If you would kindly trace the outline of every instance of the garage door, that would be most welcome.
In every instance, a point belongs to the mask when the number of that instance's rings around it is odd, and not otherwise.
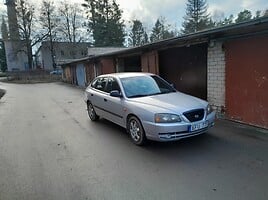
[[[173,48],[159,52],[159,74],[164,78],[174,84],[179,91],[207,100],[207,44],[192,45],[194,46]]]
[[[85,76],[85,72],[84,65],[82,64],[78,64],[76,68],[77,84],[80,86],[85,86],[86,84]]]
[[[225,44],[226,54],[226,109],[228,117],[234,120],[257,126],[268,128],[268,36],[262,36],[249,39],[233,40]]]

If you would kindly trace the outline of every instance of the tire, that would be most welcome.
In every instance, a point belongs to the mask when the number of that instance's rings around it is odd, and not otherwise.
[[[92,122],[93,121],[97,121],[99,118],[99,116],[97,115],[93,106],[89,101],[87,104],[87,109],[88,115]]]
[[[140,121],[137,117],[133,116],[132,116],[128,119],[127,126],[127,132],[129,133],[133,143],[137,145],[141,146],[145,144],[147,139],[146,138],[144,130]]]

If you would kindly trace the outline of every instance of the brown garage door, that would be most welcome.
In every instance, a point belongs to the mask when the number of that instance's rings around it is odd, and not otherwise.
[[[173,48],[159,52],[159,74],[164,78],[170,82],[175,84],[176,88],[180,91],[203,99],[207,100],[207,44],[192,45],[194,46]]]
[[[227,114],[229,118],[246,123],[262,127],[268,128],[268,36],[259,37],[237,40],[226,43],[226,102]]]

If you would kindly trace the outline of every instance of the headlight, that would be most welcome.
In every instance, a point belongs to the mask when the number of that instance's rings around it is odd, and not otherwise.
[[[181,122],[181,118],[177,115],[173,114],[159,113],[161,114],[155,114],[155,122],[158,123],[172,123]]]
[[[211,114],[209,113],[213,112],[213,109],[211,105],[208,105],[207,108],[207,114]]]

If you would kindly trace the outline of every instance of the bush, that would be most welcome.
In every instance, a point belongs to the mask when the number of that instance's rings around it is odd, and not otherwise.
[[[2,72],[0,72],[0,77],[6,77],[6,73]]]
[[[5,90],[1,89],[0,90],[0,99],[3,97],[6,92]]]

